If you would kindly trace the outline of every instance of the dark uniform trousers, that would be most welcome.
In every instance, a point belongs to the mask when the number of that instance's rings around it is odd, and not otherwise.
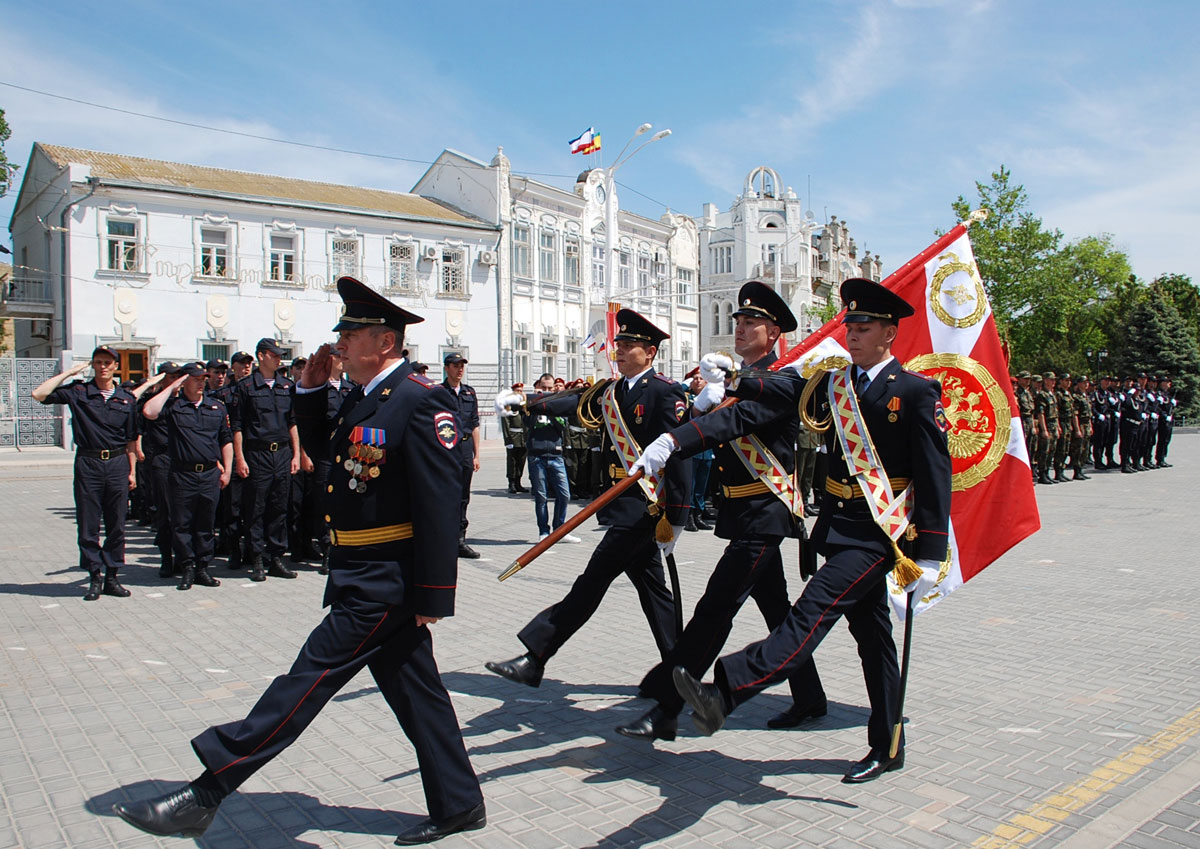
[[[248,539],[249,555],[281,556],[286,551],[288,510],[291,485],[290,465],[292,456],[291,446],[285,442],[279,444],[278,450],[244,446],[243,453],[250,472],[244,483],[242,511],[243,527]]]
[[[177,561],[190,561],[198,565],[207,565],[214,555],[214,528],[220,492],[220,468],[216,466],[197,472],[194,465],[177,464],[172,468],[168,497],[172,550]]]
[[[463,437],[457,449],[460,458],[462,470],[462,479],[460,505],[460,536],[465,536],[469,523],[467,515],[471,492],[471,486],[474,470],[474,450],[473,443],[467,431]]]
[[[221,541],[224,551],[231,555],[243,546],[243,531],[242,514],[244,498],[244,479],[234,473],[225,489],[221,491],[218,507]]]
[[[428,627],[416,627],[413,608],[346,594],[333,603],[324,620],[312,631],[288,673],[275,678],[245,719],[210,728],[191,741],[195,752],[226,793],[233,791],[265,764],[295,741],[330,699],[366,666],[414,747],[431,817],[437,821],[467,811],[482,802],[480,789],[468,759],[450,697],[441,683]]]
[[[148,457],[153,490],[155,545],[164,556],[173,549],[172,519],[169,500],[172,485],[171,478],[171,462],[168,450],[163,450]]]
[[[521,630],[518,636],[527,649],[545,663],[584,625],[598,608],[608,588],[618,575],[625,573],[636,588],[641,606],[660,654],[666,658],[676,639],[673,597],[665,582],[663,565],[653,530],[659,519],[647,513],[631,527],[611,527],[595,549],[585,569],[562,600],[541,612]]]
[[[74,495],[80,554],[80,567],[95,575],[106,569],[117,569],[125,564],[125,524],[129,503],[129,461],[124,446],[111,449],[110,458],[106,460],[77,453],[74,464]],[[105,537],[103,548],[98,540],[102,521]]]
[[[753,597],[769,629],[774,630],[786,620],[790,607],[780,551],[782,536],[736,538],[727,545],[688,624],[668,655],[643,678],[639,688],[664,708],[678,713],[684,705],[671,680],[674,666],[684,666],[693,676],[701,677],[716,659],[729,636],[735,616],[748,598]],[[825,694],[811,655],[789,678],[794,704],[801,705],[825,702]]]

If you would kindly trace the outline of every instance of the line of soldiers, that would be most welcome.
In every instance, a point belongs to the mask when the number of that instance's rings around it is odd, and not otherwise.
[[[1038,376],[1022,370],[1013,381],[1034,482],[1048,484],[1089,479],[1083,468],[1089,463],[1098,471],[1118,468],[1113,452],[1119,448],[1121,472],[1128,473],[1171,466],[1165,459],[1172,436],[1178,400],[1170,377],[1142,373],[1119,380],[1113,376],[1102,376],[1095,385],[1086,375],[1044,373]],[[1070,479],[1064,475],[1068,467],[1074,472]]]
[[[565,461],[571,499],[588,500],[599,494],[602,488],[601,435],[599,431],[581,426],[577,421],[572,420],[568,424],[563,456]],[[529,492],[522,484],[522,475],[526,465],[527,447],[527,426],[524,413],[517,411],[514,415],[501,417],[502,438],[506,449],[507,492],[516,494]],[[555,378],[556,391],[586,387],[591,382],[580,379],[567,384],[560,378]],[[525,387],[523,381],[511,385],[512,392],[525,395]]]

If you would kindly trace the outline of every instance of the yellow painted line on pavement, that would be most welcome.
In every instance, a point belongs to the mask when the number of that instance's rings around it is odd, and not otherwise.
[[[1055,792],[997,827],[991,835],[977,839],[973,845],[977,849],[1015,849],[1026,846],[1065,820],[1069,814],[1077,812],[1177,748],[1200,731],[1200,708],[1196,708],[1144,742],[1134,746],[1090,773],[1087,777],[1064,789]]]

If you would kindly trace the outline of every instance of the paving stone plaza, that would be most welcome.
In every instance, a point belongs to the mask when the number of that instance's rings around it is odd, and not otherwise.
[[[460,562],[457,616],[434,625],[435,651],[486,796],[488,828],[447,838],[440,846],[535,849],[562,847],[951,847],[1200,848],[1200,611],[1200,524],[1194,510],[1200,483],[1200,435],[1179,432],[1170,449],[1174,468],[1137,474],[1096,473],[1091,481],[1037,488],[1043,528],[943,603],[917,619],[907,703],[907,766],[872,783],[846,787],[839,777],[866,752],[866,696],[853,640],[840,623],[814,655],[831,702],[829,716],[792,731],[767,731],[764,722],[789,702],[785,686],[747,703],[714,738],[697,736],[685,714],[676,742],[648,745],[612,731],[649,707],[635,698],[636,683],[658,657],[630,583],[618,578],[595,617],[550,663],[540,689],[523,688],[484,671],[483,663],[521,653],[515,634],[537,611],[562,597],[601,536],[594,520],[582,526],[583,545],[561,545],[503,584],[495,577],[537,538],[532,500],[505,492],[503,448],[488,442],[474,488],[469,539],[484,559]],[[112,803],[164,791],[200,772],[188,740],[211,724],[242,717],[271,677],[285,670],[321,612],[322,579],[310,564],[295,581],[252,582],[217,563],[220,588],[179,591],[157,576],[156,552],[146,528],[132,527],[124,580],[134,596],[86,603],[75,539],[69,454],[46,450],[0,455],[0,848],[184,846],[138,832],[111,814]],[[365,673],[333,701],[299,741],[225,801],[202,847],[379,847],[426,813],[412,749]],[[723,545],[709,533],[688,533],[677,550],[687,611],[698,598]],[[727,647],[735,649],[766,634],[760,615],[750,604],[740,614]],[[792,594],[800,593],[795,549],[784,545]]]

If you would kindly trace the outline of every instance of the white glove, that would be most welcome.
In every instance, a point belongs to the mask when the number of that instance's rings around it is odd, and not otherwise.
[[[707,412],[719,404],[724,399],[725,393],[725,386],[723,382],[713,382],[706,384],[696,396],[693,406],[694,411],[700,413]]]
[[[671,455],[678,449],[678,445],[669,433],[663,433],[644,449],[642,454],[632,465],[631,471],[641,468],[648,477],[657,476],[665,466]]]
[[[510,406],[519,406],[523,404],[525,398],[520,394],[513,391],[498,393],[495,399],[495,409],[497,414],[501,416],[508,417],[516,415],[518,411],[510,409]]]
[[[905,593],[914,592],[916,600],[922,599],[934,589],[938,582],[938,577],[940,573],[941,564],[937,561],[929,559],[919,559],[915,561],[922,573],[921,577],[915,580],[903,588]]]
[[[684,526],[680,525],[676,526],[672,524],[673,537],[671,541],[665,543],[661,542],[657,542],[657,544],[664,562],[673,552],[677,542],[684,530]]]
[[[733,371],[733,363],[730,357],[717,353],[708,353],[701,358],[699,369],[701,375],[707,383],[723,383]]]

